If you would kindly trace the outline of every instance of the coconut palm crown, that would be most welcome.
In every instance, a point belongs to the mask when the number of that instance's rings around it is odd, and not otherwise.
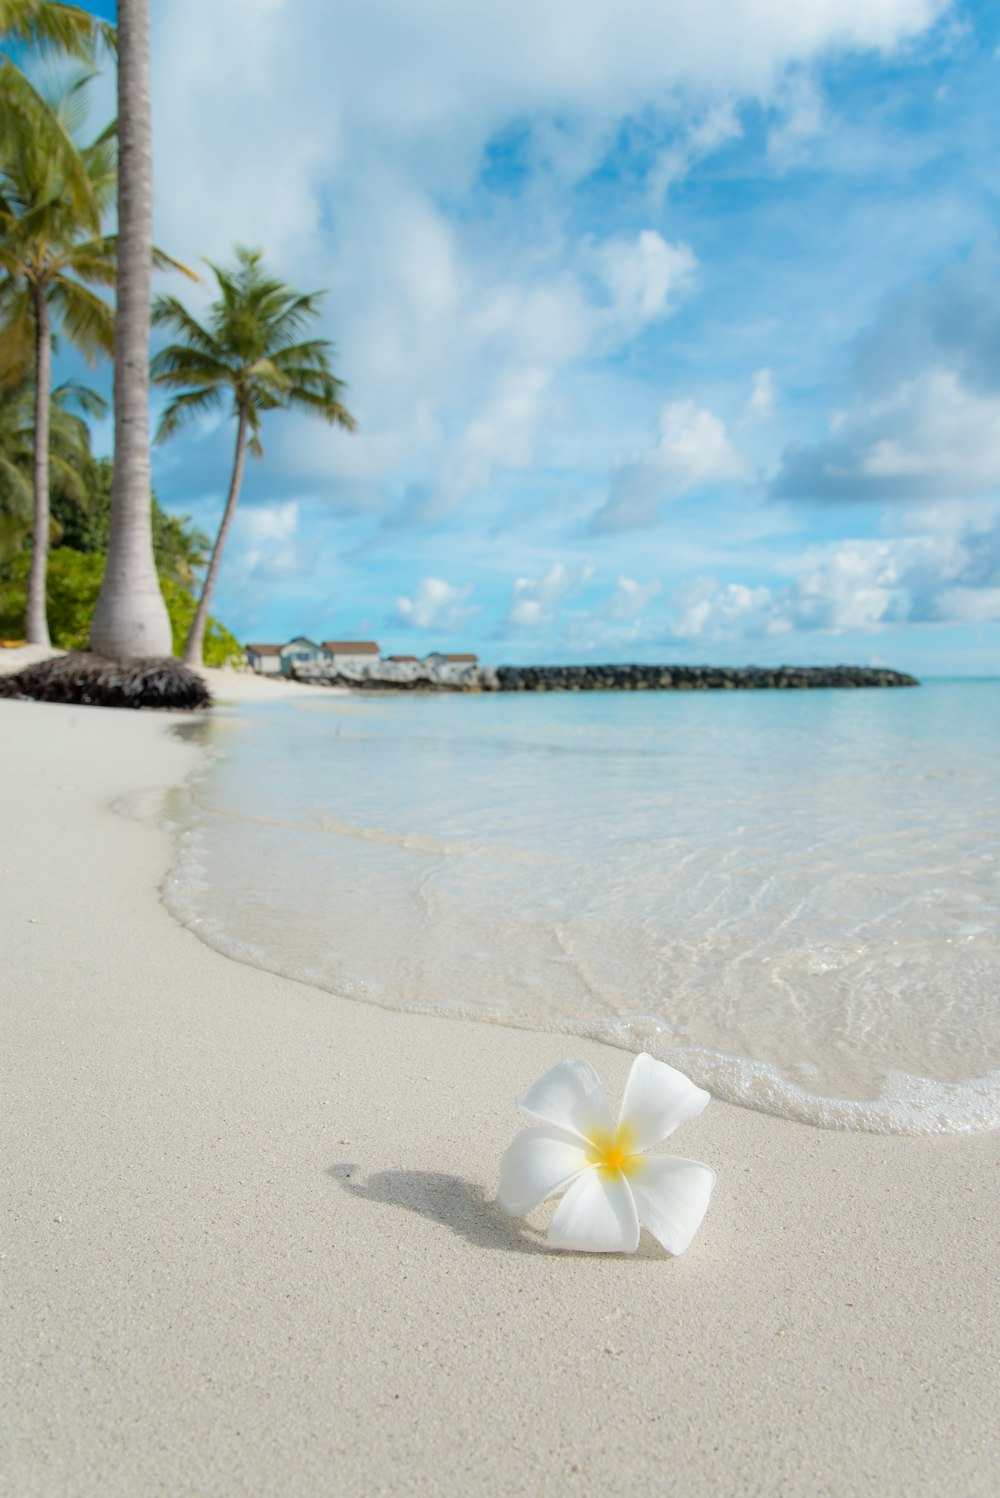
[[[0,380],[32,379],[35,395],[34,533],[26,628],[30,643],[50,644],[45,611],[45,581],[49,533],[49,437],[53,333],[55,327],[90,360],[113,347],[113,310],[94,288],[114,285],[116,256],[113,238],[101,236],[88,216],[81,218],[67,189],[67,167],[63,155],[51,156],[44,136],[25,135],[11,142],[0,165]],[[88,176],[92,198],[99,212],[109,205],[114,194],[116,159],[114,128],[109,126],[93,144],[78,151],[78,160]],[[85,77],[79,77],[53,102],[52,109],[70,138],[81,123]]]
[[[153,324],[175,328],[183,341],[167,346],[152,359],[153,381],[177,392],[168,402],[158,426],[157,441],[172,435],[190,421],[221,408],[229,399],[237,427],[234,457],[227,500],[206,578],[184,653],[186,664],[200,666],[205,622],[223,550],[241,488],[246,450],[259,459],[263,454],[260,435],[263,413],[277,409],[301,409],[352,432],[356,421],[341,402],[344,383],[333,375],[329,362],[332,346],[327,340],[302,338],[317,313],[321,293],[298,293],[265,272],[260,251],[237,247],[235,265],[229,269],[210,264],[220,292],[204,325],[198,322],[175,297],[159,297],[153,306]]]
[[[67,58],[92,63],[98,42],[112,50],[115,45],[115,29],[80,7],[51,0],[0,0],[0,95],[5,103],[0,113],[0,160],[18,143],[33,137],[59,166],[64,176],[64,190],[78,216],[89,220],[96,233],[99,215],[91,190],[91,184],[65,124],[18,64],[26,57]]]
[[[33,518],[36,400],[30,381],[18,384],[0,382],[0,564],[9,559],[31,536]],[[72,402],[90,417],[104,415],[107,403],[93,390],[68,381],[52,390],[49,429],[49,463],[53,495],[65,498],[86,511],[91,503],[86,476],[92,462],[89,429],[84,419],[69,409]],[[58,539],[58,525],[51,527]]]

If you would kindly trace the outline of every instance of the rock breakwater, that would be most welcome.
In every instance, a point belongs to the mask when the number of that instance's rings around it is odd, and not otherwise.
[[[311,663],[306,669],[292,671],[298,679],[359,691],[492,692],[742,690],[899,687],[919,685],[915,676],[883,668],[851,666],[805,667],[792,666],[735,668],[702,666],[624,664],[543,666],[466,666],[458,671],[421,665],[404,669],[387,662],[350,673],[331,673]]]
[[[612,690],[700,690],[856,688],[915,686],[919,683],[913,676],[887,669],[840,665],[829,667],[720,668],[707,666],[649,665],[581,665],[577,666],[504,666],[497,668],[498,689],[507,691]]]

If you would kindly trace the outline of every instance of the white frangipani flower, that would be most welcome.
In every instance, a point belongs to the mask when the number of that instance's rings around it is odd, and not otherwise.
[[[519,1134],[502,1157],[498,1201],[508,1216],[523,1216],[558,1191],[566,1189],[547,1234],[551,1247],[588,1252],[635,1252],[642,1224],[673,1256],[685,1252],[705,1216],[716,1174],[702,1163],[671,1156],[649,1156],[644,1153],[704,1110],[711,1096],[678,1071],[644,1053],[634,1058],[616,1128],[600,1080],[590,1063],[569,1059],[550,1070],[516,1101],[524,1111],[542,1123]]]

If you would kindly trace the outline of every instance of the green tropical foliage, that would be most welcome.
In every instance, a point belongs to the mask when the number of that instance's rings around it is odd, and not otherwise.
[[[65,191],[76,215],[96,233],[100,227],[100,212],[92,191],[92,185],[64,123],[18,65],[27,58],[70,58],[90,64],[100,43],[111,49],[115,44],[115,29],[79,7],[46,0],[0,0],[0,116],[0,161],[27,139],[36,141],[62,174]]]
[[[112,461],[92,456],[87,422],[67,408],[72,401],[98,415],[105,404],[87,387],[63,386],[54,391],[51,436],[53,490],[51,532],[56,548],[50,553],[46,584],[46,600],[52,644],[64,649],[85,648],[104,573],[110,528]],[[0,638],[23,639],[31,558],[31,467],[33,460],[33,395],[27,387],[0,387]],[[210,541],[185,518],[167,514],[152,497],[153,546],[159,581],[166,602],[175,653],[179,653],[190,630],[197,605],[192,591],[208,558]],[[219,622],[211,618],[205,632],[205,664],[218,665],[242,660],[242,650],[234,636]]]
[[[106,403],[93,389],[66,382],[52,391],[49,437],[49,461],[54,520],[57,504],[72,515],[85,516],[93,490],[89,429],[83,417],[69,409],[72,403],[91,416],[104,414]],[[15,522],[19,525],[23,542],[29,540],[33,511],[33,479],[35,423],[35,392],[29,381],[17,384],[0,384],[0,521],[6,522],[9,535]]]
[[[356,422],[340,399],[345,386],[330,369],[331,343],[302,336],[317,314],[321,293],[299,294],[265,272],[260,251],[237,247],[234,268],[211,267],[221,295],[212,303],[206,324],[199,323],[175,297],[161,297],[154,303],[153,322],[177,331],[181,341],[164,348],[152,359],[153,380],[176,393],[167,404],[159,425],[157,440],[165,440],[192,420],[228,405],[237,423],[236,443],[227,501],[183,659],[193,666],[201,663],[201,637],[224,546],[240,492],[246,450],[259,459],[263,454],[260,432],[263,413],[278,409],[301,409],[352,432]]]
[[[34,643],[49,643],[45,606],[45,573],[49,535],[49,425],[53,331],[57,327],[89,360],[113,348],[114,311],[92,287],[113,287],[116,272],[113,242],[96,235],[90,215],[80,217],[68,193],[64,159],[50,156],[38,136],[18,136],[0,162],[0,380],[32,380],[35,388],[33,563],[28,591],[27,638]],[[91,185],[93,199],[99,214],[112,202],[116,179],[116,154],[113,127],[77,153]],[[82,123],[86,77],[80,77],[63,90],[53,106],[71,139]]]
[[[114,239],[92,232],[93,225],[81,218],[66,195],[65,171],[37,139],[18,140],[0,162],[0,378],[22,378],[32,372],[36,359],[40,317],[54,320],[68,340],[90,360],[113,349],[114,309],[93,288],[113,288],[116,275]],[[100,213],[111,207],[115,193],[117,156],[113,125],[78,152]],[[83,123],[87,77],[82,75],[67,87],[53,103],[53,110],[71,137]]]
[[[51,552],[47,578],[47,605],[53,645],[63,649],[82,649],[87,647],[91,621],[100,591],[105,565],[105,554],[98,552],[81,552],[62,545]],[[21,552],[0,569],[0,638],[20,639],[25,614],[30,554]],[[175,653],[179,653],[193,620],[196,602],[189,590],[171,576],[161,575],[160,580],[170,619]],[[244,652],[235,637],[214,619],[209,621],[205,638],[205,665],[216,666],[242,661]]]
[[[57,329],[89,360],[114,351],[114,309],[100,292],[114,287],[117,279],[117,237],[93,232],[89,216],[78,214],[68,193],[63,159],[49,155],[39,137],[16,138],[0,162],[0,380],[32,380],[36,391],[33,554],[35,561],[29,585],[27,635],[32,642],[48,643],[48,630],[44,607],[49,518],[48,426],[53,332]],[[78,153],[100,216],[112,205],[117,187],[117,139],[113,124]],[[88,75],[80,75],[63,89],[52,106],[71,140],[80,132],[85,116]],[[153,251],[156,264],[184,269],[158,251]]]
[[[107,553],[110,532],[111,494],[113,466],[110,458],[93,459],[88,457],[86,476],[87,500],[86,505],[76,505],[60,497],[53,500],[53,517],[59,524],[62,544],[85,553]],[[152,495],[153,554],[160,581],[168,579],[189,590],[194,586],[209,557],[210,542],[207,536],[193,528],[189,520],[167,514]]]

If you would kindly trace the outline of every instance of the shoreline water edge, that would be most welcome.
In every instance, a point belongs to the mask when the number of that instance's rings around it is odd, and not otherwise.
[[[295,712],[294,694],[248,716],[241,734],[209,734],[215,756],[197,783],[171,801],[178,852],[162,893],[175,917],[218,951],[326,991],[388,1008],[585,1037],[667,1061],[728,1102],[830,1128],[917,1134],[986,1131],[1000,1124],[1000,1076],[992,998],[997,974],[995,774],[990,733],[1000,702],[993,688],[930,685],[919,698],[716,699],[677,705],[647,697],[612,705],[574,695],[541,703],[486,697],[398,703],[369,696]],[[253,871],[268,868],[266,899]]]
[[[291,1498],[400,1493],[629,1494],[672,1483],[672,1490],[882,1498],[889,1492],[991,1494],[999,1421],[990,1372],[1000,1347],[1000,1317],[993,1289],[998,1215],[995,1135],[908,1138],[822,1130],[716,1102],[685,1132],[684,1147],[718,1171],[719,1186],[699,1238],[679,1261],[646,1240],[633,1260],[554,1255],[544,1245],[549,1209],[506,1220],[494,1203],[498,1159],[520,1126],[513,1098],[568,1053],[591,1061],[619,1098],[629,1057],[594,1042],[390,1011],[337,998],[216,954],[168,915],[157,893],[172,853],[158,816],[164,792],[204,769],[199,719],[0,701],[0,804],[6,834],[0,881],[5,964],[2,1263],[6,1315],[0,1362],[4,1479],[23,1497],[115,1498],[162,1491],[205,1498],[280,1491]],[[240,734],[242,703],[273,699],[275,686],[211,673],[221,716]]]

